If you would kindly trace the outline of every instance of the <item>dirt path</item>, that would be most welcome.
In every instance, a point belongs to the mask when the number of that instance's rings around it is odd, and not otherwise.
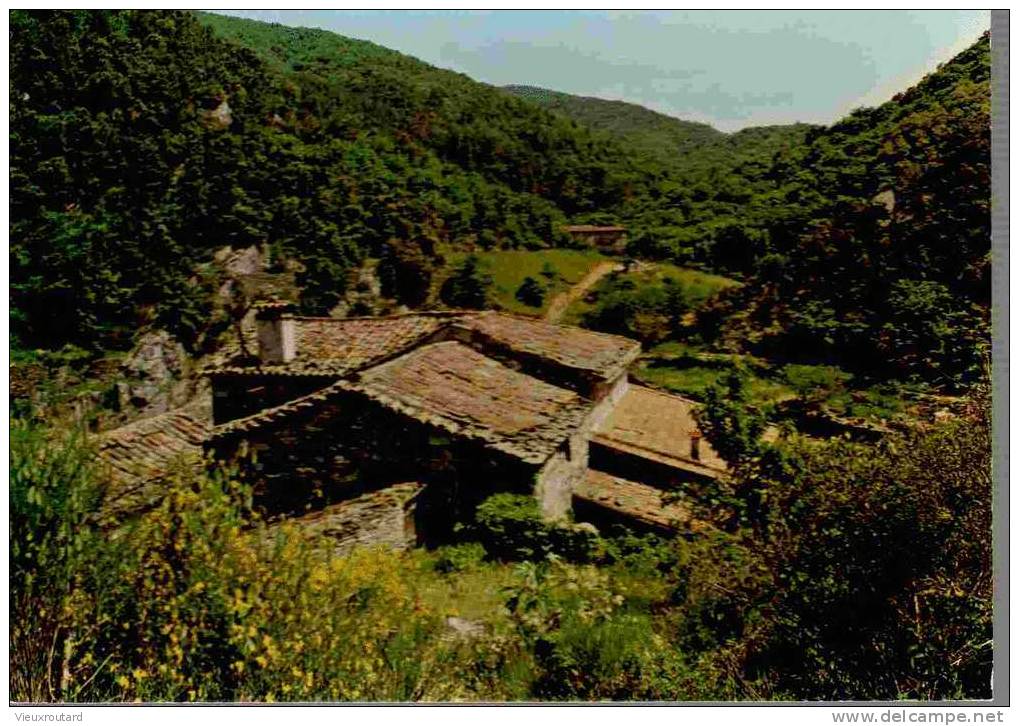
[[[558,322],[571,304],[580,299],[600,280],[610,273],[624,269],[622,263],[608,262],[600,263],[594,267],[579,281],[566,291],[553,298],[544,316],[545,321],[554,323]]]

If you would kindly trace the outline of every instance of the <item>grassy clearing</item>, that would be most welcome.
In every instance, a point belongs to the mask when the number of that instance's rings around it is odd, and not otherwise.
[[[730,368],[726,366],[677,366],[661,360],[646,360],[639,363],[634,375],[643,382],[698,400],[703,399],[710,386],[724,386],[724,380]],[[750,392],[756,404],[761,405],[774,404],[794,397],[795,393],[789,386],[782,382],[758,375],[752,373],[750,385]]]
[[[669,341],[650,349],[633,373],[642,382],[702,401],[710,386],[724,386],[725,377],[735,363],[744,362],[750,372],[750,390],[755,404],[767,407],[796,398],[817,403],[830,412],[842,416],[875,420],[890,419],[905,413],[908,405],[900,387],[892,384],[855,384],[852,375],[834,366],[791,364],[778,367],[748,356],[713,354],[709,356],[694,345],[678,341]]]
[[[498,250],[476,253],[484,271],[492,277],[492,301],[500,308],[510,312],[529,315],[542,315],[554,296],[563,292],[581,280],[594,266],[608,258],[594,250],[548,249],[544,250]],[[516,292],[526,277],[531,277],[547,288],[542,306],[529,306],[516,299]],[[447,270],[437,282],[436,291],[442,282],[462,261],[466,255],[462,253],[449,254]],[[553,268],[557,276],[550,278],[542,274],[547,265]]]
[[[627,272],[614,274],[605,278],[583,299],[575,302],[567,310],[562,319],[565,324],[580,324],[586,315],[598,307],[600,299],[615,289],[630,287],[635,290],[664,287],[668,278],[681,287],[691,307],[696,307],[721,290],[739,284],[731,279],[667,263],[640,263],[640,267]]]

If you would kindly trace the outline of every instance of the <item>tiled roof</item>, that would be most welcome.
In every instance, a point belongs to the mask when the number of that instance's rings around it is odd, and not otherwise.
[[[312,375],[340,376],[403,352],[461,315],[456,313],[416,313],[383,317],[337,318],[294,317],[296,358],[288,363],[253,365],[230,365],[228,355],[221,357],[221,365],[208,369],[211,374],[245,374],[301,376]],[[245,340],[250,353],[257,354],[258,346],[253,325],[245,330]],[[236,354],[241,347],[235,343],[230,347],[230,353]]]
[[[369,369],[351,379],[341,380],[329,387],[287,403],[217,427],[211,436],[212,440],[254,430],[281,421],[298,412],[311,410],[333,397],[353,393],[364,396],[388,409],[464,438],[471,439],[531,463],[543,463],[565,439],[576,431],[592,404],[571,391],[557,387],[513,370],[461,343],[445,341],[424,346],[391,361]]]
[[[309,364],[329,360],[341,363],[344,370],[355,370],[373,362],[396,354],[435,332],[448,322],[450,315],[416,314],[378,318],[358,318],[342,319],[320,318],[296,318],[296,362]]]
[[[340,382],[337,386],[359,391],[387,407],[459,435],[481,439],[491,446],[531,463],[542,463],[567,438],[577,430],[591,404],[571,391],[557,387],[513,370],[461,343],[448,341],[424,346],[394,360],[362,372],[354,382]]]
[[[688,507],[678,502],[665,502],[666,492],[654,487],[625,479],[599,471],[588,470],[584,478],[574,486],[573,499],[598,506],[641,523],[664,529],[695,529],[704,526],[694,519]]]
[[[343,391],[337,383],[327,387],[277,406],[265,409],[246,417],[235,419],[214,428],[206,439],[210,442],[229,437],[229,436],[255,430],[272,423],[281,421],[293,414],[303,411],[311,410],[332,397],[339,395]]]
[[[622,372],[639,355],[640,343],[626,338],[499,312],[430,312],[382,317],[356,318],[320,318],[294,317],[296,358],[286,364],[239,365],[230,363],[230,356],[240,350],[235,342],[220,360],[220,366],[208,369],[212,374],[307,375],[328,375],[343,376],[405,352],[449,325],[470,331],[496,345],[518,353],[534,356],[567,367],[610,378]],[[257,341],[252,330],[245,330],[245,337],[249,353],[257,353]]]
[[[528,354],[552,361],[566,367],[592,372],[604,378],[611,378],[620,373],[640,354],[640,343],[625,337],[590,331],[574,326],[559,325],[525,317],[493,312],[485,312],[461,319],[458,324],[516,352]]]
[[[596,427],[592,440],[708,475],[716,475],[726,470],[726,464],[703,436],[699,445],[699,459],[695,460],[691,457],[691,433],[699,428],[693,416],[694,401],[641,386],[631,385],[606,420]]]
[[[99,443],[99,461],[108,468],[110,484],[107,493],[108,506],[113,510],[124,511],[144,507],[159,496],[159,492],[151,490],[151,485],[183,466],[194,466],[199,463],[202,452],[202,443],[210,429],[208,425],[183,412],[173,411],[140,420],[101,435]]]

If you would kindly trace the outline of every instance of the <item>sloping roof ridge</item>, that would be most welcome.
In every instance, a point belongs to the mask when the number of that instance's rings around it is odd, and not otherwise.
[[[341,317],[325,316],[292,316],[294,321],[318,321],[342,323],[353,321],[381,321],[399,319],[423,317],[446,318],[456,318],[476,314],[482,311],[462,310],[428,310],[424,311],[411,311],[386,315]]]
[[[481,311],[475,311],[474,316],[466,316],[470,317],[495,316],[511,318],[533,323],[538,323],[549,327],[564,328],[600,337],[614,339],[637,345],[641,344],[638,340],[618,334],[594,330],[580,326],[557,322],[550,322],[542,318],[508,311],[488,309]]]
[[[114,444],[118,435],[127,434],[141,434],[159,431],[164,428],[161,424],[169,424],[174,430],[186,435],[208,429],[207,425],[184,410],[175,409],[135,420],[115,428],[98,433],[100,447]],[[182,428],[179,424],[183,423],[182,419],[194,427],[190,427],[186,425]]]
[[[235,434],[250,431],[268,423],[281,420],[290,414],[307,409],[320,402],[324,402],[339,391],[338,385],[340,381],[321,389],[289,401],[274,407],[263,410],[251,415],[224,423],[214,429],[208,436],[209,441],[220,439]]]
[[[655,386],[642,383],[630,383],[632,388],[645,390],[648,392],[653,393],[661,397],[677,399],[689,404],[698,406],[703,405],[702,402]]]
[[[437,428],[464,439],[476,441],[487,447],[506,453],[530,463],[543,463],[548,457],[528,448],[517,446],[514,442],[490,433],[477,426],[470,419],[461,419],[446,413],[425,412],[418,406],[381,391],[373,383],[357,380],[344,380],[337,382],[336,387],[362,395],[374,402],[397,413],[406,415],[419,422]]]

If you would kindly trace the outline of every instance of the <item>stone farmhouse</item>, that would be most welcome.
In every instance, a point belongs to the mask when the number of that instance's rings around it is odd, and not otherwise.
[[[344,547],[363,541],[408,547],[441,536],[490,494],[505,491],[535,495],[546,518],[573,517],[602,525],[617,521],[642,530],[665,531],[692,525],[685,506],[663,503],[662,495],[682,481],[718,477],[726,466],[696,430],[689,400],[630,383],[627,370],[641,352],[638,341],[493,311],[413,313],[375,318],[316,318],[296,316],[286,303],[262,304],[246,340],[210,370],[213,419],[203,427],[184,426],[174,412],[115,431],[107,437],[103,456],[115,459],[122,470],[137,446],[157,465],[166,458],[153,456],[153,429],[168,452],[198,456],[197,439],[207,459],[242,463],[261,507],[281,518],[294,518]],[[143,467],[142,475],[152,480],[157,472]]]
[[[590,245],[604,252],[612,254],[622,254],[626,247],[626,228],[621,226],[571,225],[563,228],[575,241]]]

